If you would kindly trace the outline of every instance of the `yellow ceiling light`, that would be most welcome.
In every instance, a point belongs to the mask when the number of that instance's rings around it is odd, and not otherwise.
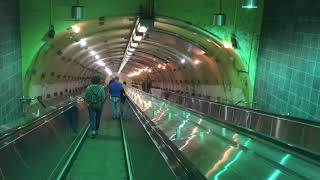
[[[92,49],[89,53],[91,54],[89,55],[93,55],[92,56],[96,54],[97,53],[93,50]]]
[[[223,43],[224,48],[228,49],[232,48],[232,44],[224,40],[222,43]]]
[[[79,33],[81,30],[80,26],[76,25],[75,25],[71,27],[73,28],[72,29],[74,33]]]
[[[80,45],[81,47],[85,47],[87,45],[87,41],[85,39],[81,39],[80,41]]]
[[[199,60],[195,60],[194,63],[195,65],[196,63],[196,65],[200,63],[200,61]]]

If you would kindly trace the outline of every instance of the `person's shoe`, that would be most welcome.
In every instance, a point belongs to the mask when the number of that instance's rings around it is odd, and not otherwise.
[[[91,136],[93,138],[95,138],[96,134],[96,131],[92,131]]]

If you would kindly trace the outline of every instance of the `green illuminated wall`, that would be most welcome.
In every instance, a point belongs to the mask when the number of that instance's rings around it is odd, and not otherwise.
[[[222,0],[222,13],[226,14],[227,18],[226,26],[218,27],[212,25],[213,14],[219,13],[219,0],[207,0],[189,1],[187,2],[183,0],[163,0],[159,1],[156,1],[156,13],[160,15],[165,15],[186,21],[205,29],[218,36],[223,40],[230,42],[230,39],[233,33],[237,37],[239,48],[235,50],[247,66],[247,72],[249,73],[251,90],[252,93],[255,81],[256,63],[258,49],[260,32],[264,1],[260,0],[258,9],[242,9],[241,4],[242,0]],[[249,94],[251,99],[253,94]]]
[[[32,61],[35,57],[39,49],[44,43],[43,39],[48,30],[50,22],[50,5],[49,0],[21,0],[21,23],[22,63],[22,77],[24,78]],[[136,0],[132,1],[126,0],[109,1],[101,0],[80,0],[81,5],[85,6],[85,20],[96,19],[101,16],[113,16],[137,14],[139,11],[140,6],[144,4],[144,0]],[[63,31],[71,26],[76,23],[71,18],[71,8],[75,1],[69,0],[53,0],[52,9],[52,22],[55,26],[56,34]]]
[[[270,0],[266,2],[262,30],[257,70],[257,75],[254,101],[256,101],[256,108],[271,112],[309,119],[320,120],[320,39],[320,15],[319,13],[320,3],[310,0],[284,0],[280,1],[276,0]]]

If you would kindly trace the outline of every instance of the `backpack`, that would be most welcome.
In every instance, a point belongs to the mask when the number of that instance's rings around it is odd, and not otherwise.
[[[92,88],[90,89],[92,93],[90,101],[90,104],[97,104],[101,101],[99,97],[99,92],[100,92],[102,88],[101,88],[95,93]]]

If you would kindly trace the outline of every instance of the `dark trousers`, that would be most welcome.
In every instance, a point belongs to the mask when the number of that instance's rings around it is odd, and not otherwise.
[[[89,106],[88,108],[90,121],[90,125],[91,131],[95,131],[99,129],[101,116],[102,110],[102,108],[94,108]]]

